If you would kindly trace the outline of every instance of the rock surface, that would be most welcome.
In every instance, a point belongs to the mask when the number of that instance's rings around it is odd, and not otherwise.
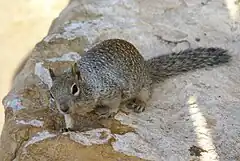
[[[0,149],[1,160],[27,161],[38,160],[51,161],[55,160],[62,161],[68,160],[95,161],[125,161],[149,160],[184,161],[188,160],[235,161],[240,161],[240,92],[239,88],[240,68],[239,59],[240,43],[239,17],[234,15],[227,1],[208,1],[204,2],[188,0],[154,0],[150,2],[146,0],[72,0],[53,23],[47,36],[35,46],[25,65],[15,79],[11,90],[3,101],[5,108],[5,122],[1,136]],[[191,47],[203,46],[208,47],[222,47],[230,50],[234,58],[230,65],[224,66],[209,70],[201,70],[175,77],[161,84],[156,89],[149,108],[144,113],[138,114],[130,112],[119,112],[113,120],[106,120],[98,121],[93,113],[86,116],[74,115],[79,131],[76,133],[72,132],[63,134],[59,133],[59,129],[64,125],[63,117],[52,104],[48,91],[51,81],[47,68],[52,67],[58,74],[69,69],[71,63],[75,60],[80,59],[82,53],[96,43],[107,38],[122,38],[132,42],[147,59],[154,56]]]

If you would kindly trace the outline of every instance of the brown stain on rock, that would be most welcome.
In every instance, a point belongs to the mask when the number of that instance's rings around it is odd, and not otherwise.
[[[117,120],[113,119],[104,119],[106,120],[102,120],[101,123],[104,127],[110,129],[113,134],[117,134],[122,135],[129,132],[135,132],[135,129],[129,126],[121,124],[121,122]]]
[[[46,129],[51,132],[58,134],[57,138],[45,140],[39,143],[35,143],[28,148],[28,154],[19,154],[23,152],[23,148],[19,150],[18,156],[20,156],[18,160],[39,160],[41,156],[40,154],[44,154],[41,160],[57,160],[62,161],[67,160],[96,161],[94,160],[105,161],[103,160],[110,161],[120,160],[123,161],[139,161],[143,159],[131,156],[128,156],[114,150],[111,143],[116,141],[113,137],[109,139],[108,143],[100,145],[95,145],[87,146],[79,144],[74,141],[70,140],[68,136],[61,135],[58,131],[60,127],[64,126],[64,120],[62,116],[57,111],[51,110],[49,111],[44,111],[48,119],[52,117],[51,121],[44,120],[44,128],[38,128],[30,126],[25,126],[27,131],[28,136],[23,134],[24,142],[29,141],[36,133],[41,131],[42,129]],[[84,131],[104,127],[110,129],[112,134],[123,134],[134,131],[132,128],[121,124],[119,121],[112,119],[98,120],[96,115],[91,113],[87,116],[74,116],[77,120],[79,122],[78,127],[78,131]],[[101,132],[100,139],[107,139],[107,132]],[[50,128],[51,125],[55,128]],[[48,115],[52,113],[51,117]],[[44,112],[43,110],[38,112]],[[35,114],[39,116],[39,113]]]
[[[2,139],[1,153],[5,148],[7,149],[13,146],[15,147],[11,155],[5,155],[7,154],[0,155],[6,159],[11,156],[12,157],[17,156],[18,161],[25,160],[23,161],[40,160],[52,161],[56,160],[61,161],[67,160],[96,161],[115,161],[119,160],[124,161],[141,161],[142,159],[132,156],[128,156],[122,153],[115,151],[110,143],[117,141],[113,137],[109,139],[108,143],[100,145],[94,145],[88,146],[82,145],[74,141],[70,140],[68,136],[60,134],[58,131],[60,127],[64,125],[64,120],[62,116],[55,110],[45,109],[40,109],[33,111],[22,110],[18,111],[17,117],[12,117],[6,122],[2,137],[1,139],[10,138],[3,141]],[[81,131],[93,129],[100,127],[110,128],[111,132],[114,134],[123,134],[128,132],[133,131],[133,129],[123,125],[118,121],[113,119],[99,120],[97,119],[97,115],[89,114],[89,116],[78,116],[78,119],[82,119],[80,127]],[[39,132],[41,132],[44,128],[51,133],[54,133],[58,135],[57,137],[44,140],[40,142],[35,143],[27,147],[27,153],[24,153],[24,145],[34,136]],[[32,119],[38,119],[44,121],[44,127],[35,127],[32,125],[17,124],[15,120],[23,120],[28,121]],[[102,132],[100,138],[101,139],[107,139],[107,133]],[[37,116],[46,116],[42,118]],[[47,120],[52,117],[52,120]],[[6,127],[11,127],[7,129]]]
[[[57,161],[64,161],[68,160],[75,161],[143,161],[143,159],[138,158],[134,156],[129,156],[125,155],[122,153],[114,151],[114,150],[111,145],[107,144],[97,145],[88,146],[82,145],[73,141],[72,141],[66,136],[61,135],[54,138],[50,138],[34,144],[30,145],[26,148],[28,153],[24,153],[18,154],[17,160],[32,161],[32,160]]]

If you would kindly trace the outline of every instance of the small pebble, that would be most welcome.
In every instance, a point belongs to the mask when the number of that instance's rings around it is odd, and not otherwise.
[[[199,42],[200,40],[200,38],[195,38],[195,41]]]

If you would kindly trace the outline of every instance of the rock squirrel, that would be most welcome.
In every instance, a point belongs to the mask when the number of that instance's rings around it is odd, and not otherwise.
[[[57,107],[65,117],[66,126],[65,130],[69,130],[73,128],[73,121],[70,114],[79,111],[82,115],[95,109],[99,115],[103,117],[111,117],[118,112],[120,104],[124,103],[128,107],[139,113],[144,111],[152,94],[153,85],[170,77],[184,72],[191,71],[201,68],[224,64],[230,61],[231,56],[227,52],[227,50],[220,48],[200,48],[184,50],[178,53],[173,53],[156,57],[145,61],[143,57],[139,52],[130,42],[120,39],[109,39],[101,42],[93,47],[83,54],[81,59],[72,66],[71,71],[58,76],[50,69],[48,70],[53,81],[53,84],[50,90],[51,96],[55,101]]]

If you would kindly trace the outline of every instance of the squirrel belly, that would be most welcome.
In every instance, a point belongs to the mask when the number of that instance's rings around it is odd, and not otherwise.
[[[173,76],[180,75],[180,74],[199,69],[209,67],[214,67],[222,65],[228,63],[231,59],[231,55],[229,55],[227,50],[220,48],[216,48],[212,47],[208,48],[199,47],[194,49],[193,48],[187,49],[177,53],[174,52],[169,54],[161,55],[148,60],[146,60],[146,65],[148,66],[151,79],[152,79],[153,83],[157,83],[161,81],[163,81]]]

